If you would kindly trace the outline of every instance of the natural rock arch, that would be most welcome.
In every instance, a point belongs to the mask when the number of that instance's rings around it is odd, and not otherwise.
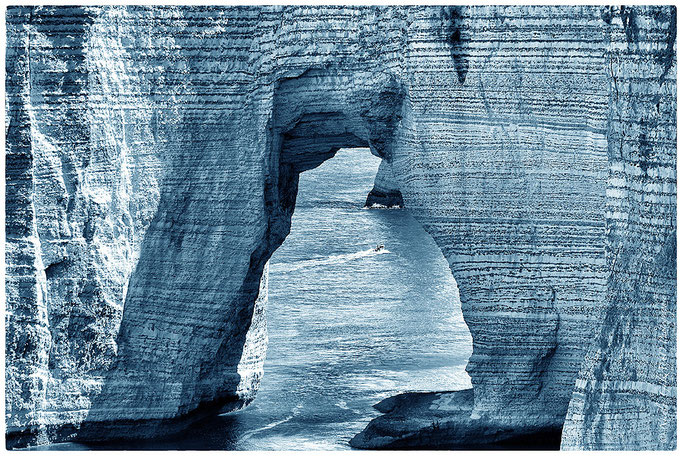
[[[222,255],[195,219],[194,205],[202,205],[205,195],[187,187],[180,193],[175,182],[164,187],[155,219],[146,233],[137,267],[131,276],[119,338],[117,361],[88,415],[88,423],[96,423],[96,438],[109,438],[108,426],[119,432],[121,420],[144,420],[147,426],[136,425],[133,429],[142,436],[161,431],[160,425],[188,413],[236,410],[252,400],[260,377],[265,348],[262,315],[258,296],[264,294],[263,267],[288,233],[293,212],[299,174],[322,163],[340,148],[366,146],[390,164],[413,145],[406,140],[416,122],[413,104],[403,84],[389,72],[365,71],[341,63],[337,66],[309,69],[299,74],[283,77],[273,84],[272,111],[264,134],[265,142],[262,230],[239,265],[242,284],[226,305],[217,300],[210,284],[220,282],[221,272],[212,268],[187,279],[190,287],[199,287],[200,293],[186,292],[182,283],[170,285],[172,278],[190,264]],[[419,207],[422,189],[405,185],[405,168],[399,180],[409,209],[416,202],[415,215],[443,250],[461,287],[462,308],[474,341],[474,351],[467,368],[474,386],[473,416],[492,426],[513,426],[517,429],[560,428],[575,374],[563,374],[565,360],[556,361],[555,354],[571,359],[577,372],[581,351],[561,344],[559,327],[561,307],[571,303],[559,290],[568,286],[566,273],[582,267],[585,258],[558,256],[543,260],[545,254],[535,251],[543,228],[526,215],[532,210],[528,200],[547,198],[548,191],[537,188],[505,189],[511,207],[521,204],[522,214],[495,222],[506,246],[523,243],[522,253],[506,252],[453,256],[453,250],[468,249],[466,242],[454,243],[441,227],[435,228],[431,207]],[[553,248],[564,252],[574,241],[556,233],[549,235]],[[441,147],[430,138],[411,138],[426,149]],[[478,248],[496,252],[489,237],[480,240]],[[574,234],[583,221],[567,220],[565,228]],[[183,291],[176,306],[167,303],[179,285]],[[508,167],[513,170],[521,165],[514,150]],[[559,273],[548,277],[542,271],[548,262]],[[510,280],[510,269],[516,281],[510,290],[499,285]],[[197,253],[186,259],[189,241]],[[188,309],[185,303],[189,295],[197,301]],[[572,328],[567,335],[575,338],[581,331]],[[157,372],[148,369],[156,364],[163,368]],[[438,189],[429,198],[442,198]],[[477,261],[487,266],[470,269]],[[87,426],[80,436],[88,439]],[[508,307],[501,311],[495,301]],[[598,228],[586,224],[588,232]],[[222,307],[228,313],[214,313]],[[574,287],[586,279],[579,277]],[[111,420],[113,406],[118,411]]]
[[[318,166],[342,148],[367,147],[376,155],[387,156],[402,107],[401,87],[391,78],[374,78],[376,89],[352,83],[353,73],[331,69],[311,69],[298,76],[284,78],[275,84],[272,115],[264,135],[268,145],[264,165],[266,169],[262,203],[265,209],[263,234],[250,253],[248,267],[237,297],[222,307],[231,311],[208,322],[200,335],[193,329],[197,323],[187,316],[191,310],[166,306],[159,300],[168,298],[149,280],[159,274],[173,275],[184,266],[177,263],[185,241],[193,235],[195,226],[183,226],[182,217],[196,195],[179,193],[173,188],[162,194],[156,218],[148,230],[141,249],[140,260],[130,279],[121,328],[117,342],[119,350],[116,364],[104,380],[102,391],[95,400],[79,436],[83,439],[107,439],[119,436],[124,425],[127,438],[143,437],[162,432],[171,432],[182,424],[176,418],[190,413],[196,416],[239,409],[253,400],[259,383],[266,345],[263,316],[264,297],[267,293],[267,261],[288,235],[294,209],[300,173]],[[162,372],[153,372],[148,367],[176,359],[183,359],[181,364],[172,363]],[[200,349],[188,350],[187,346],[201,342]],[[161,387],[175,382],[180,388]],[[111,420],[112,408],[120,418]],[[179,340],[178,331],[190,335]],[[210,240],[202,238],[199,242],[210,244]],[[207,257],[216,253],[203,252]],[[349,86],[361,88],[349,91]]]
[[[605,314],[622,320],[632,307],[618,292],[624,283],[646,280],[627,268],[646,263],[644,255],[631,262],[617,252],[644,252],[663,266],[650,273],[658,277],[670,272],[675,205],[674,146],[675,12],[672,8],[524,7],[351,7],[291,7],[256,8],[22,7],[8,9],[8,209],[7,346],[8,432],[23,436],[88,420],[120,435],[127,423],[169,421],[198,409],[236,408],[251,400],[261,372],[263,320],[257,305],[264,262],[288,229],[297,166],[309,166],[339,145],[360,140],[389,163],[406,204],[443,251],[460,288],[463,311],[475,343],[468,370],[474,386],[473,416],[503,426],[561,426],[574,388],[568,445],[575,446],[626,445],[633,434],[652,447],[667,447],[674,419],[674,282],[666,275],[664,306],[643,292],[642,309],[659,314],[667,333],[642,332],[626,346],[612,346],[608,327],[578,376],[585,352]],[[636,240],[639,226],[620,223],[609,208],[621,206],[636,219],[652,218],[629,198],[651,183],[666,224],[644,226],[652,234],[642,250]],[[614,393],[665,413],[648,413],[639,428],[611,401],[604,405],[616,385],[627,385],[627,391]],[[633,354],[644,345],[657,347],[652,358],[663,364],[639,367]],[[331,141],[320,151],[304,140],[317,128]],[[641,73],[656,102],[637,103]],[[605,258],[626,266],[610,273]],[[615,352],[623,368],[607,367]],[[606,237],[605,224],[617,227],[616,236]],[[614,376],[608,381],[593,376],[605,370]],[[605,432],[588,424],[604,418]],[[296,144],[296,151],[278,154],[286,144]],[[635,371],[639,382],[621,383]],[[88,334],[74,344],[70,334]],[[334,130],[339,121],[349,130]]]

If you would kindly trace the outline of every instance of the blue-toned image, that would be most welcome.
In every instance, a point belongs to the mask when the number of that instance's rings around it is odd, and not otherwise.
[[[54,450],[673,450],[677,449],[676,6],[364,6],[360,5],[198,6],[143,5],[78,6],[10,6],[5,9],[5,416],[7,449]]]

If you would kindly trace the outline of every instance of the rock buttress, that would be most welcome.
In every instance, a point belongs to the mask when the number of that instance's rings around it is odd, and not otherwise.
[[[368,195],[365,203],[365,207],[372,207],[374,206],[392,208],[390,207],[404,207],[403,199],[400,190],[397,186],[390,165],[386,160],[382,160],[379,167],[372,189]]]
[[[606,252],[609,271],[604,319],[580,371],[564,425],[562,449],[672,450],[676,448],[676,92],[676,7],[627,7],[605,10],[605,16],[611,25],[607,69],[610,85],[608,142],[609,164],[606,217],[608,234]]]

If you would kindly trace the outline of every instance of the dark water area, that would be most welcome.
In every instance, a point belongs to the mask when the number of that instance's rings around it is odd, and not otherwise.
[[[169,439],[113,445],[117,448],[143,449],[325,450],[350,449],[348,441],[379,413],[371,407],[384,398],[407,391],[457,390],[472,387],[464,369],[471,352],[471,337],[461,315],[457,286],[439,249],[406,209],[363,209],[380,161],[365,149],[340,150],[336,156],[316,169],[302,174],[290,235],[269,261],[269,299],[267,309],[269,341],[264,377],[255,401],[244,410],[198,422],[181,435]],[[376,244],[384,244],[385,250],[373,251]],[[86,448],[69,443],[64,449]],[[88,448],[113,448],[109,445]]]

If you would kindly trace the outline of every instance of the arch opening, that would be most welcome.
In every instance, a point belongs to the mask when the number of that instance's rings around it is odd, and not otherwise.
[[[407,210],[365,209],[365,200],[378,180],[387,188],[386,177],[377,176],[382,159],[373,155],[365,148],[345,148],[329,153],[334,155],[297,176],[295,203],[289,235],[269,260],[267,318],[269,339],[263,379],[253,403],[238,414],[247,427],[269,427],[258,432],[257,438],[243,440],[241,449],[261,449],[276,448],[279,433],[295,434],[307,449],[342,449],[376,415],[371,406],[383,399],[407,391],[443,391],[472,388],[465,367],[471,352],[471,336],[461,314],[456,283],[439,248]],[[384,249],[375,252],[376,244],[384,244]]]
[[[119,437],[124,426],[128,438],[144,438],[172,433],[190,421],[240,410],[254,401],[261,380],[267,343],[265,305],[267,298],[267,262],[289,234],[298,192],[300,176],[331,158],[342,148],[369,148],[371,155],[389,163],[393,137],[402,107],[402,91],[392,78],[378,78],[380,87],[362,88],[348,81],[352,76],[341,76],[329,70],[310,70],[299,76],[282,80],[276,84],[271,117],[263,134],[263,180],[254,183],[262,186],[262,200],[250,197],[259,191],[245,182],[245,195],[252,211],[245,213],[238,204],[233,209],[230,199],[219,199],[225,210],[224,217],[247,222],[230,230],[198,232],[196,218],[215,210],[215,202],[188,188],[182,193],[170,182],[162,189],[158,212],[144,238],[139,262],[130,279],[118,344],[117,368],[108,372],[78,435],[82,441],[103,440]],[[148,283],[151,278],[183,270],[188,259],[201,264],[208,258],[221,258],[221,267],[203,267],[204,280],[186,277],[186,283],[196,283],[196,289],[208,289],[207,293],[196,292],[194,306],[168,306],[164,286],[154,287]],[[167,370],[149,371],[148,364],[160,360],[175,360]],[[357,201],[361,209],[372,184],[367,184]],[[446,273],[454,280],[439,249],[434,245]],[[130,392],[122,401],[119,392],[124,387]],[[155,404],[153,417],[149,415],[150,404]],[[111,419],[111,409],[116,409],[116,419]],[[201,322],[201,331],[196,331],[197,322]]]

